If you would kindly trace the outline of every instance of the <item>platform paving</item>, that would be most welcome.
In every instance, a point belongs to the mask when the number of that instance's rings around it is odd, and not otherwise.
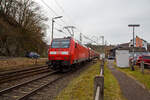
[[[116,78],[117,79],[121,89],[123,96],[128,100],[150,100],[150,95],[149,91],[145,89],[140,85],[133,79],[129,77],[125,74],[122,72],[120,72],[120,71],[113,67],[113,62],[114,61],[110,60],[108,62],[108,67],[111,71],[112,73]]]

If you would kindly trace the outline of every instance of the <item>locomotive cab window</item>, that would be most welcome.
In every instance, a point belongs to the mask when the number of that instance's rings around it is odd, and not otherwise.
[[[54,39],[52,42],[51,48],[69,48],[70,44],[70,39]]]
[[[150,56],[143,56],[143,59],[150,59]]]

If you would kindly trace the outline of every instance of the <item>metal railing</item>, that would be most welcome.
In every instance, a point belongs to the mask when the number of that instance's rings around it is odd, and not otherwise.
[[[104,100],[104,59],[102,59],[102,62],[100,66],[100,75],[96,76],[95,75],[94,82],[94,100]]]

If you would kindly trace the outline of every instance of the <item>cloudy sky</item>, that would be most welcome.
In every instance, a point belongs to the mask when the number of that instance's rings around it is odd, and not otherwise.
[[[75,37],[78,41],[79,39],[79,34],[81,31],[84,35],[90,37],[88,38],[97,39],[95,38],[91,38],[94,36],[98,37],[100,36],[104,36],[108,43],[109,44],[117,44],[129,42],[129,41],[132,37],[132,29],[128,27],[128,24],[140,24],[140,27],[136,28],[135,30],[135,34],[144,39],[150,42],[150,0],[35,0],[42,8],[46,16],[49,17],[49,21],[46,23],[50,26],[49,27],[47,31],[47,37],[48,41],[50,41],[51,23],[51,18],[57,16],[63,16],[62,20],[61,18],[56,20],[55,29],[62,29],[64,25],[65,26],[72,25],[77,27],[77,30],[75,30]],[[54,32],[54,37],[62,37],[66,35],[62,33],[61,33],[56,30]],[[54,12],[50,9],[54,10],[56,14],[54,14]],[[99,43],[101,43],[100,41],[99,39]],[[46,7],[49,6],[50,8]]]

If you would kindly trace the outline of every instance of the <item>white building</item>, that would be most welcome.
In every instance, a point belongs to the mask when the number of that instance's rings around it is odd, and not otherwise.
[[[130,53],[129,55],[129,50],[116,50],[116,63],[118,67],[122,68],[129,67],[129,57]]]

